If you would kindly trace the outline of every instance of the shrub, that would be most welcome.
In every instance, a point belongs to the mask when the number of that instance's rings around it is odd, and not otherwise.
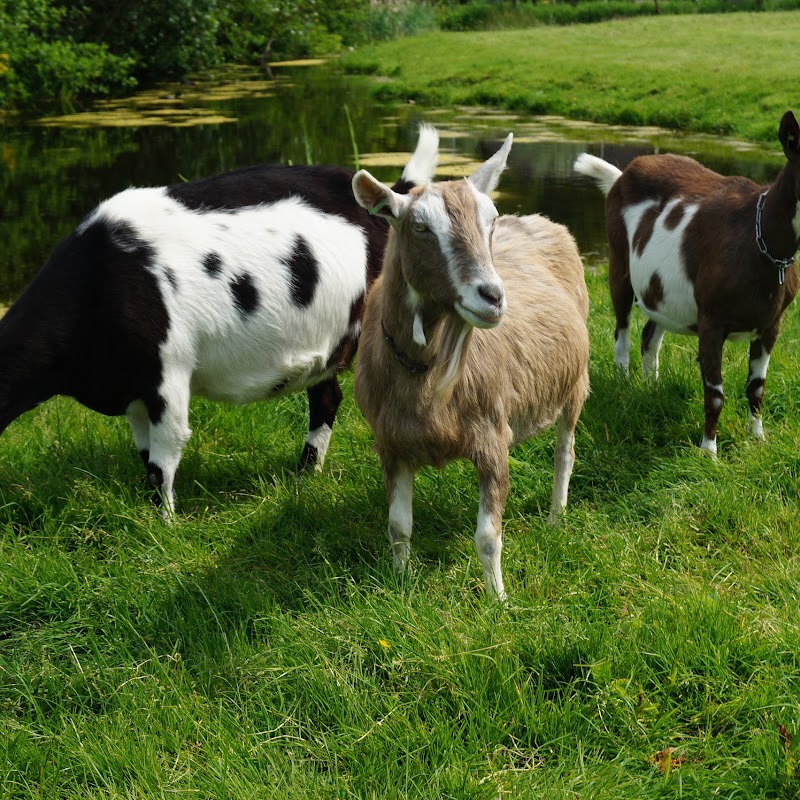
[[[401,0],[397,2],[372,5],[367,18],[366,37],[368,41],[384,41],[417,34],[435,29],[438,25],[436,14],[430,5],[423,3],[417,3],[410,0]]]
[[[51,6],[47,0],[18,0],[11,11],[10,5],[0,0],[0,30],[3,34],[5,52],[0,54],[0,109],[16,108],[55,103],[63,108],[68,107],[81,95],[108,95],[130,89],[136,83],[130,73],[132,62],[129,58],[112,54],[105,44],[85,43],[54,39],[54,33],[60,30],[66,13],[62,8]]]
[[[217,0],[139,0],[133,3],[119,3],[111,5],[103,0],[85,0],[71,8],[67,21],[80,41],[103,41],[110,51],[131,61],[137,79],[149,81],[179,78],[192,71],[216,65],[224,59],[217,42],[219,13]]]
[[[440,25],[443,30],[458,31],[478,30],[486,27],[489,22],[498,14],[497,8],[486,3],[475,0],[474,1],[454,8],[449,8],[440,16]]]

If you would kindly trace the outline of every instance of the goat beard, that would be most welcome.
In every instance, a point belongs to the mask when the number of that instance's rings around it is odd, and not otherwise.
[[[457,314],[448,314],[441,335],[434,368],[435,386],[434,393],[437,406],[444,407],[450,400],[454,390],[462,375],[473,327]]]

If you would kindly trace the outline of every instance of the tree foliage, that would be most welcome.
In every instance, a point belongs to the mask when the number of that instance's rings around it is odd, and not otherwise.
[[[20,108],[34,104],[41,97],[67,106],[77,95],[103,95],[129,88],[135,84],[132,72],[133,62],[128,56],[111,52],[107,46],[101,43],[78,39],[64,33],[67,26],[67,11],[50,0],[0,0],[0,107]]]
[[[438,27],[447,30],[529,27],[544,24],[564,25],[630,15],[715,12],[789,7],[796,8],[800,0],[466,0],[243,0],[0,0],[0,110],[24,110],[40,106],[69,107],[82,99],[124,93],[140,83],[176,79],[223,62],[262,64],[270,60],[325,55],[372,41],[395,38]]]
[[[216,42],[219,25],[219,7],[227,5],[221,0],[120,0],[112,4],[103,0],[80,0],[71,5],[67,17],[68,26],[75,38],[107,46],[110,51],[132,60],[134,77],[143,81],[179,77],[194,69],[201,69],[216,63],[223,57]]]
[[[418,5],[410,0],[385,0],[374,5],[366,0],[158,0],[45,0],[0,0],[0,108],[16,109],[55,104],[68,107],[82,97],[121,93],[141,82],[181,78],[191,72],[225,62],[255,63],[273,59],[330,54],[343,46],[358,45],[370,38],[369,16],[391,5],[395,13]]]

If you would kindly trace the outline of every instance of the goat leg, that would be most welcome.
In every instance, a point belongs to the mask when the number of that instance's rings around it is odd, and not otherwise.
[[[507,450],[503,458],[490,459],[480,458],[475,460],[479,481],[479,508],[475,538],[475,546],[482,565],[487,592],[491,596],[501,600],[506,598],[501,567],[502,539],[502,520],[507,498],[509,485],[509,474]]]
[[[164,375],[159,394],[164,402],[157,419],[150,418],[149,457],[147,465],[148,479],[155,492],[154,501],[160,506],[162,516],[169,521],[175,513],[175,506],[173,490],[174,480],[183,449],[191,434],[188,422],[188,412],[190,393],[190,379],[188,374],[178,373]]]
[[[757,339],[750,344],[748,377],[745,390],[749,405],[748,428],[751,435],[758,439],[764,439],[763,427],[761,413],[765,387],[766,374],[770,359],[771,350],[777,338],[779,326],[775,325],[768,329]]]
[[[628,262],[627,241],[624,237],[619,241],[615,241],[610,234],[609,239],[610,250],[609,271],[608,277],[610,293],[615,315],[614,352],[615,362],[619,370],[627,375],[629,370],[630,350],[629,320],[634,297],[634,293],[631,283]]]
[[[716,457],[717,450],[716,437],[718,420],[724,403],[724,395],[721,372],[722,352],[724,341],[724,335],[718,327],[701,323],[699,329],[699,354],[698,358],[704,387],[704,400],[705,422],[704,433],[701,448]]]
[[[574,447],[575,438],[574,433],[577,422],[577,415],[570,404],[563,412],[556,424],[556,441],[554,457],[554,478],[551,508],[549,519],[550,524],[556,524],[558,517],[566,506],[570,479],[575,460]],[[578,415],[581,409],[578,405]]]
[[[309,387],[307,391],[309,406],[309,428],[304,447],[299,460],[298,471],[313,467],[317,470],[321,470],[324,463],[332,432],[332,428],[339,405],[342,399],[342,394],[336,376]]]
[[[413,522],[413,482],[414,472],[407,463],[385,458],[383,462],[384,480],[389,503],[389,514],[388,531],[393,554],[394,567],[399,574],[406,571],[410,555],[410,544]]]
[[[641,350],[642,371],[645,376],[654,379],[658,379],[659,359],[659,353],[665,332],[664,328],[651,319],[647,321],[642,331]]]
[[[149,462],[150,436],[150,425],[151,423],[147,408],[143,401],[137,400],[130,404],[126,412],[126,416],[131,429],[135,445],[143,463],[147,466]]]

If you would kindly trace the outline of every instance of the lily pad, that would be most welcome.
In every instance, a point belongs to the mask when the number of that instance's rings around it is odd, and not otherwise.
[[[269,62],[269,67],[300,67],[319,66],[326,63],[326,59],[318,58],[312,58],[308,59],[302,59],[273,62]]]
[[[35,123],[44,127],[86,128],[91,127],[129,127],[162,126],[184,127],[200,125],[213,125],[237,121],[235,116],[212,106],[217,103],[225,103],[244,98],[268,98],[273,96],[277,81],[264,78],[262,73],[250,68],[231,67],[208,76],[202,76],[181,84],[165,84],[139,92],[127,98],[98,101],[91,111],[40,118]]]

